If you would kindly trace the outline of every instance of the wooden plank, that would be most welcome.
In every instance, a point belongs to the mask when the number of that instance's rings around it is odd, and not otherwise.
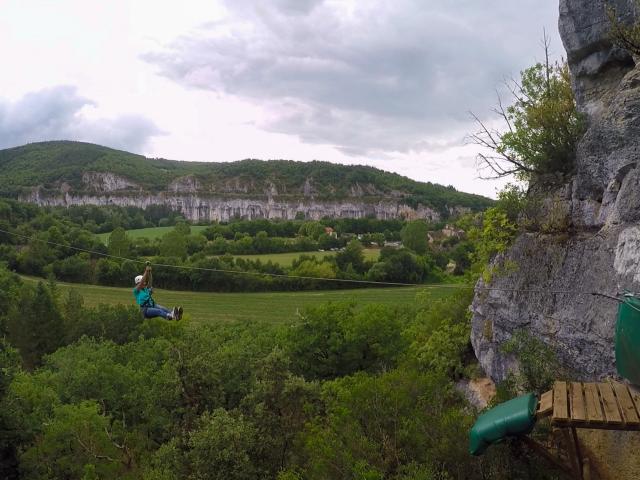
[[[584,429],[610,430],[615,431],[640,431],[640,425],[632,425],[621,423],[608,423],[604,420],[599,422],[577,421],[568,420],[556,422],[552,418],[552,425],[561,428],[567,428],[571,427],[575,428]]]
[[[636,409],[640,417],[640,391],[638,391],[635,387],[629,386],[628,385],[628,389],[630,393]]]
[[[579,467],[579,474],[581,479],[583,480],[584,465],[580,446],[576,430],[575,428],[571,428],[571,437]]]
[[[592,480],[591,469],[591,467],[589,457],[585,457],[583,460],[583,479],[586,480]]]
[[[571,476],[573,473],[571,467],[557,454],[552,454],[548,447],[533,440],[528,435],[518,436],[519,441],[525,444],[532,450],[562,471]]]
[[[584,392],[588,422],[604,422],[604,414],[603,414],[599,398],[599,394],[595,383],[584,383]]]
[[[573,478],[577,479],[582,480],[582,468],[580,459],[579,454],[576,450],[576,445],[572,436],[571,432],[575,433],[574,429],[565,428],[561,428],[564,444],[573,473]]]
[[[556,381],[554,382],[553,395],[553,420],[562,422],[569,420],[567,382]]]
[[[539,418],[549,415],[553,410],[553,389],[542,394],[539,402],[536,416]]]
[[[582,384],[578,382],[571,382],[570,387],[570,419],[578,421],[582,421],[586,420],[586,412]]]
[[[640,416],[639,416],[627,386],[617,382],[613,382],[612,385],[614,393],[618,402],[624,423],[630,425],[640,425]]]
[[[612,424],[622,424],[622,417],[619,410],[613,390],[610,384],[606,383],[597,384],[605,415],[606,421]]]

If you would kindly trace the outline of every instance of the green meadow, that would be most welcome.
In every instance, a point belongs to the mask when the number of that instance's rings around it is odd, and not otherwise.
[[[148,228],[127,230],[127,234],[131,239],[140,238],[148,238],[151,240],[161,237],[173,229],[173,226],[168,226],[164,227],[154,227]],[[196,225],[191,225],[191,233],[198,233],[204,231],[208,226]],[[98,236],[106,246],[111,231],[106,233],[98,234]]]
[[[434,299],[442,298],[450,295],[457,290],[445,285],[435,285],[422,287],[378,288],[293,292],[233,293],[195,292],[155,289],[154,296],[158,303],[169,308],[175,305],[182,305],[192,322],[197,323],[224,322],[240,320],[244,321],[248,320],[275,323],[294,321],[304,308],[329,302],[354,301],[358,307],[373,303],[395,306],[409,305],[414,301],[417,293],[424,290]],[[134,305],[132,289],[115,287],[108,287],[84,284],[73,284],[59,282],[58,287],[64,294],[71,289],[77,289],[82,295],[86,305],[95,304],[115,304]],[[39,280],[31,277],[22,277],[27,281],[35,282]]]
[[[315,251],[311,252],[293,252],[264,254],[240,255],[233,255],[234,257],[252,260],[258,260],[265,262],[271,261],[273,263],[277,263],[283,267],[287,267],[291,266],[292,262],[297,259],[302,255],[314,256],[319,258],[323,258],[335,255],[336,252],[328,251]],[[362,250],[366,260],[377,260],[380,250],[373,248],[369,248]]]

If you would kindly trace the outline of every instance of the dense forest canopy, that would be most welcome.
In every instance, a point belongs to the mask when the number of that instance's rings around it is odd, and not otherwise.
[[[517,443],[494,448],[483,458],[471,457],[466,450],[467,430],[473,422],[474,410],[455,387],[455,381],[479,375],[469,347],[469,289],[441,300],[433,300],[427,292],[419,294],[415,303],[395,308],[374,304],[361,308],[349,303],[330,304],[305,310],[296,318],[283,318],[280,323],[225,323],[206,325],[143,319],[136,308],[86,304],[77,289],[63,296],[53,283],[26,283],[0,266],[0,393],[0,477],[11,479],[127,479],[312,480],[529,479],[554,478],[537,457],[519,454]]]

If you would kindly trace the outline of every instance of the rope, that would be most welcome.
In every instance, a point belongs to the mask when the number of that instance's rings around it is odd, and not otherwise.
[[[35,241],[94,255],[128,262],[150,265],[156,267],[200,271],[251,276],[261,276],[281,278],[311,280],[357,284],[363,284],[387,286],[419,287],[427,289],[435,288],[458,289],[471,289],[477,291],[496,291],[514,293],[533,293],[546,294],[599,296],[620,302],[624,301],[620,297],[599,292],[589,292],[573,290],[556,290],[486,287],[479,287],[470,285],[434,284],[427,284],[379,281],[302,276],[295,276],[264,272],[255,272],[236,270],[200,267],[187,265],[176,265],[150,262],[143,260],[133,259],[101,252],[94,251],[28,236],[0,229],[0,233],[6,234],[25,239]]]

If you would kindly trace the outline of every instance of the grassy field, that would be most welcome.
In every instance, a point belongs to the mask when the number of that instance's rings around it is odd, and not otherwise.
[[[192,322],[197,323],[219,322],[239,320],[252,320],[276,323],[291,321],[296,318],[296,313],[305,308],[332,301],[355,301],[360,306],[372,303],[380,303],[393,306],[406,305],[414,301],[416,294],[424,288],[418,287],[294,292],[241,293],[219,293],[155,290],[154,296],[159,303],[169,308],[175,305],[183,305]],[[85,304],[118,304],[133,305],[132,289],[61,283],[57,284],[63,292],[73,289],[78,289],[85,299]],[[428,289],[429,294],[435,299],[450,295],[456,290],[443,286],[436,286]],[[25,280],[35,282],[35,278],[23,277]]]
[[[152,240],[161,237],[173,229],[173,226],[168,226],[166,227],[156,227],[139,229],[127,230],[127,235],[131,238],[148,238]],[[204,231],[208,226],[191,225],[191,233],[196,233]],[[108,239],[111,232],[98,234],[98,236],[106,246]]]
[[[292,262],[297,259],[301,255],[311,255],[320,258],[324,258],[328,256],[333,256],[337,252],[325,251],[322,252],[319,251],[315,252],[289,252],[285,253],[263,254],[241,255],[234,255],[234,257],[252,260],[260,260],[264,262],[271,261],[285,267],[291,266]],[[377,260],[380,250],[373,248],[363,250],[363,252],[366,260]]]

